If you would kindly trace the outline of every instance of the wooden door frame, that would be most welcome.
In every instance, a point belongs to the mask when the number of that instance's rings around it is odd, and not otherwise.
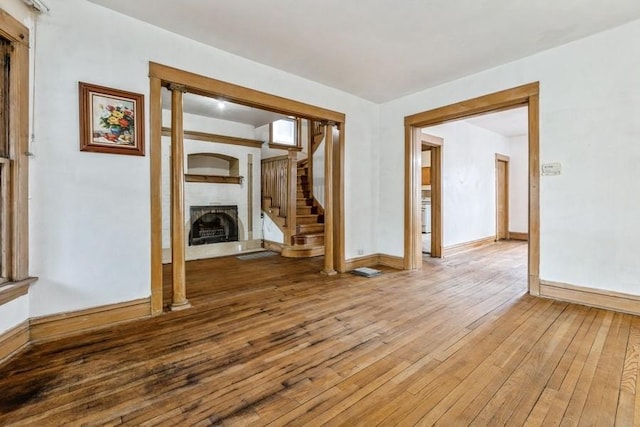
[[[187,92],[210,97],[221,97],[229,101],[248,106],[325,122],[332,122],[339,128],[340,134],[337,150],[334,150],[334,159],[337,164],[333,176],[333,182],[327,184],[338,190],[334,195],[334,230],[333,259],[337,270],[343,272],[346,268],[345,254],[344,213],[344,136],[345,114],[211,78],[149,61],[150,95],[149,113],[150,121],[150,186],[151,208],[150,216],[151,236],[150,272],[151,286],[151,311],[153,316],[163,313],[162,239],[162,165],[161,148],[162,126],[162,104],[161,93],[162,87],[172,84],[183,86]],[[184,212],[184,205],[179,207]]]
[[[419,210],[420,156],[421,141],[418,136],[422,128],[450,121],[467,118],[491,112],[495,112],[524,106],[528,107],[528,134],[529,168],[528,269],[528,289],[530,294],[538,296],[540,292],[539,266],[540,262],[540,198],[539,189],[540,181],[539,170],[540,166],[539,155],[539,81],[486,95],[405,117],[405,190],[404,265],[405,269],[420,269],[422,262],[420,242]]]
[[[506,236],[507,234],[506,240],[510,240],[509,231],[509,207],[510,201],[509,194],[510,182],[509,184],[510,162],[510,157],[499,153],[495,153],[496,187],[496,236],[495,240],[498,241],[499,239],[499,222],[498,207],[499,203],[498,196],[499,187],[498,175],[497,171],[499,162],[505,163],[506,189],[506,214],[505,212],[507,225]]]
[[[443,230],[442,224],[442,151],[444,142],[443,138],[432,135],[420,133],[421,146],[430,146],[431,164],[430,174],[431,184],[431,243],[430,256],[436,258],[442,257]]]

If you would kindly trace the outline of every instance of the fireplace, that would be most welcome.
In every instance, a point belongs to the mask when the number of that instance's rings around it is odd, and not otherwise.
[[[237,206],[192,206],[190,209],[190,222],[191,226],[189,234],[189,246],[193,246],[225,242],[238,241],[238,210]]]

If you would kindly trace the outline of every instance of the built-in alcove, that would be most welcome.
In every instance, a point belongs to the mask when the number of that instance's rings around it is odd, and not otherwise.
[[[187,156],[187,172],[184,179],[188,182],[219,183],[241,184],[243,177],[239,175],[239,160],[234,157],[222,154],[214,153],[194,153]]]

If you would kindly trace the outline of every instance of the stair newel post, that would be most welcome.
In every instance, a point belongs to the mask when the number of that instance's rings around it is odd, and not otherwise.
[[[185,85],[171,84],[167,87],[172,92],[171,111],[171,229],[172,267],[172,277],[173,295],[170,310],[179,310],[191,307],[186,297],[185,237],[184,204],[184,142],[183,119],[183,95],[186,91]]]
[[[288,150],[288,154],[287,158],[288,162],[287,167],[287,196],[286,219],[287,229],[286,227],[285,243],[290,245],[293,244],[292,238],[296,233],[296,218],[297,196],[297,152],[294,150]]]
[[[333,229],[334,225],[333,206],[333,139],[333,130],[336,123],[330,122],[325,122],[325,160],[324,164],[325,170],[325,195],[324,218],[324,243],[325,247],[324,258],[324,268],[322,273],[328,275],[333,275],[337,274],[334,268],[334,240]]]

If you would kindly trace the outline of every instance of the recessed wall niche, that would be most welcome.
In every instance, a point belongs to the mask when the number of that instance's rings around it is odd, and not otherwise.
[[[222,154],[214,153],[195,153],[187,155],[187,172],[184,179],[188,182],[230,183],[241,184],[242,178],[239,174],[239,160],[234,157]]]

